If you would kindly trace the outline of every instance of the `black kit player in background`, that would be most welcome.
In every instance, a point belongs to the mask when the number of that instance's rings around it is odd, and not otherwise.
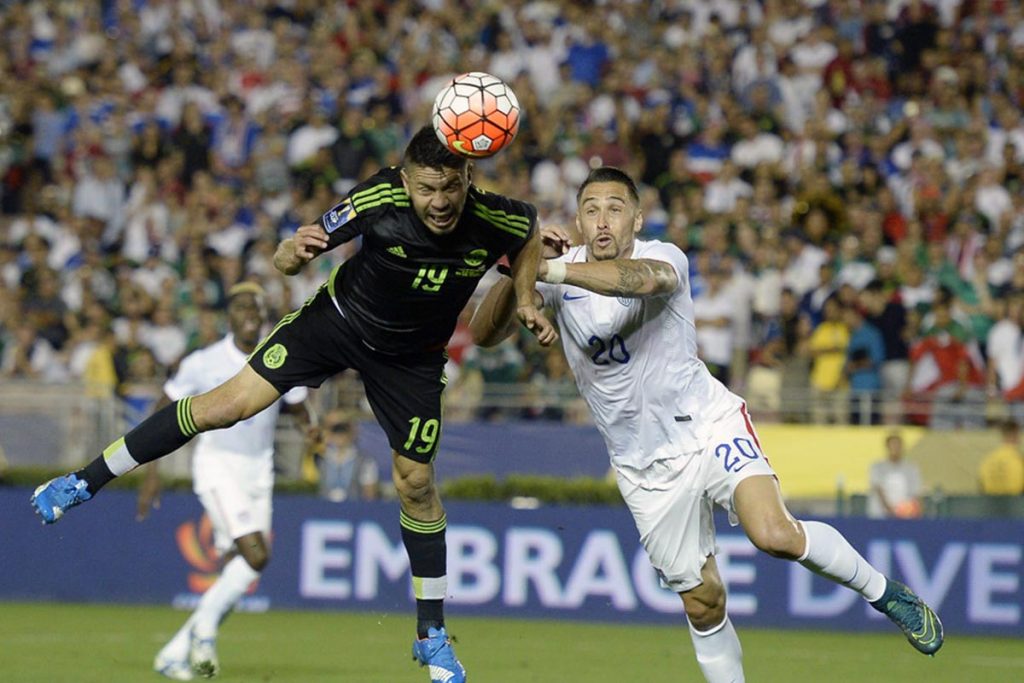
[[[421,664],[453,669],[444,680],[461,681],[466,675],[452,653],[444,628],[443,601],[446,596],[446,518],[435,483],[433,463],[442,429],[445,348],[461,312],[483,274],[505,254],[510,258],[519,320],[546,346],[558,339],[552,324],[534,306],[533,291],[542,248],[533,205],[474,188],[470,160],[447,151],[429,126],[419,130],[406,147],[401,169],[387,168],[357,186],[317,224],[303,226],[279,244],[273,261],[277,270],[293,276],[319,254],[361,236],[361,250],[334,271],[323,286],[301,308],[285,316],[249,357],[247,365],[235,376],[209,392],[177,401],[151,416],[80,471],[54,479],[37,489],[32,503],[47,523],[56,521],[65,510],[86,501],[111,479],[176,450],[200,432],[228,427],[265,409],[294,385],[315,386],[348,367],[361,373],[369,403],[392,448],[392,475],[401,504],[399,525],[409,558],[417,604],[417,637],[413,650]]]

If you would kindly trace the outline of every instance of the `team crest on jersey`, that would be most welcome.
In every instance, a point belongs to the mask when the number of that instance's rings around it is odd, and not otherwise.
[[[487,249],[475,249],[469,252],[464,258],[465,263],[469,266],[475,268],[483,264],[488,256]]]
[[[324,216],[323,223],[326,230],[330,234],[351,220],[356,217],[357,213],[350,199],[346,199],[329,211]]]
[[[263,364],[269,369],[279,369],[284,363],[287,356],[287,350],[284,345],[277,343],[270,347],[263,355]]]

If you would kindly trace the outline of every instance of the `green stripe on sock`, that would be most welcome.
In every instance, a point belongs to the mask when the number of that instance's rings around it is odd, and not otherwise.
[[[110,457],[114,452],[123,447],[125,447],[124,438],[123,436],[118,439],[110,444],[103,452],[103,457],[106,459]]]
[[[186,397],[178,402],[176,409],[178,424],[179,428],[184,436],[191,437],[195,435],[198,431],[191,415],[191,403],[192,397]]]
[[[407,530],[417,533],[427,534],[436,533],[442,531],[446,528],[446,515],[442,516],[439,520],[427,522],[418,521],[408,516],[404,511],[400,511],[400,525]]]

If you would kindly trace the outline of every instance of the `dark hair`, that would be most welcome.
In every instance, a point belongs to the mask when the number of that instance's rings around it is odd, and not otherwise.
[[[622,184],[625,186],[633,202],[639,205],[639,194],[634,180],[625,172],[615,167],[609,166],[603,166],[591,170],[587,177],[580,186],[577,193],[576,198],[578,205],[586,187],[592,183],[609,182],[614,182]]]
[[[468,158],[452,153],[439,139],[432,126],[427,125],[418,130],[406,147],[403,158],[403,166],[411,164],[435,169],[442,168],[449,168],[462,169],[468,162]]]

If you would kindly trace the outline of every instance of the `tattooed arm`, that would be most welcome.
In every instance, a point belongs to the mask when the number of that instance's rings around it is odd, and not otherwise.
[[[613,259],[601,261],[593,261],[566,264],[564,283],[580,287],[602,295],[632,298],[640,298],[669,293],[675,290],[679,284],[676,272],[668,262],[650,259]],[[543,279],[547,274],[549,263],[541,260],[538,278]]]

